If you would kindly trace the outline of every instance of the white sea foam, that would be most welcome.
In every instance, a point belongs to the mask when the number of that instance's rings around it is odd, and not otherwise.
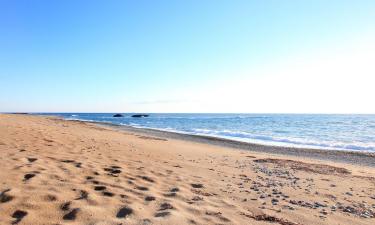
[[[223,138],[237,141],[267,145],[293,147],[327,149],[375,152],[375,115],[302,115],[240,114],[236,115],[232,114],[154,114],[150,117],[142,119],[134,119],[130,117],[119,118],[113,121],[112,114],[71,114],[63,116],[67,119],[94,122],[107,122],[139,128],[144,128],[178,133]]]
[[[355,143],[351,144],[332,142],[320,142],[302,139],[295,138],[281,137],[275,137],[258,135],[254,135],[246,132],[225,130],[219,131],[212,130],[206,129],[195,129],[191,134],[216,137],[233,140],[236,140],[244,142],[260,144],[281,146],[290,147],[297,147],[325,149],[340,150],[350,150],[375,151],[375,142],[371,145],[367,145],[364,143]]]
[[[312,141],[289,138],[277,138],[268,136],[252,135],[245,132],[224,130],[222,131],[215,131],[207,129],[196,129],[190,132],[186,131],[177,130],[172,128],[157,128],[145,126],[135,125],[129,125],[136,128],[150,129],[154,130],[172,132],[182,134],[188,134],[201,136],[206,137],[215,137],[224,139],[237,141],[249,143],[265,145],[274,146],[288,147],[305,148],[322,149],[333,150],[344,150],[349,151],[356,150],[372,152],[375,150],[375,143],[372,145],[363,145],[363,143],[351,144],[339,143],[317,142]]]

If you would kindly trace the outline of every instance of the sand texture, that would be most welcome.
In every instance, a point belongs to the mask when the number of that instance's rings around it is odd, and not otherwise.
[[[247,151],[176,139],[155,137],[138,133],[114,130],[87,123],[74,121],[65,121],[56,118],[26,115],[4,115],[0,116],[0,224],[74,224],[97,225],[140,224],[264,224],[288,225],[303,224],[375,224],[375,167],[340,163],[300,157]]]

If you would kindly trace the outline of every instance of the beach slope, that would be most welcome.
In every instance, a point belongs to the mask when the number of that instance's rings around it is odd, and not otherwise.
[[[11,115],[1,114],[0,119],[0,224],[174,224],[278,224],[283,225],[306,224],[375,224],[375,171],[374,167],[314,159],[310,158],[242,150],[192,141],[169,138],[162,138],[135,132],[117,130],[83,122],[62,120],[57,118],[28,115]]]

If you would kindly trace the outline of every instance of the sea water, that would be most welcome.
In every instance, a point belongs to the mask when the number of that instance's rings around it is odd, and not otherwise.
[[[125,113],[123,117],[113,117],[113,113],[55,113],[47,115],[57,115],[69,120],[76,120],[113,123],[119,125],[130,126],[140,128],[148,128],[172,132],[197,135],[217,137],[245,142],[269,145],[294,147],[343,150],[375,152],[375,115],[338,115],[294,114],[149,114],[150,116],[146,118],[132,118],[130,114]]]

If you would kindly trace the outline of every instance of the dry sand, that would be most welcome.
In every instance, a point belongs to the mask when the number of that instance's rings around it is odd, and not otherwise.
[[[375,224],[375,167],[360,165],[325,161],[310,158],[240,150],[232,148],[170,138],[163,138],[126,131],[119,131],[83,122],[65,121],[56,118],[25,115],[5,115],[0,115],[0,224],[174,224],[279,224],[283,225],[304,224]]]

